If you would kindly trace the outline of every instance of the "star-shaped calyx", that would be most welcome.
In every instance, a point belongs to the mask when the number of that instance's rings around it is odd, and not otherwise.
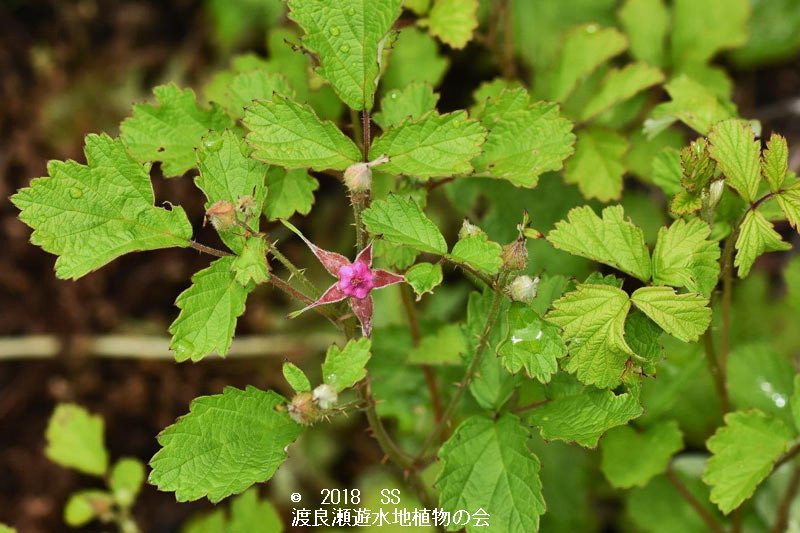
[[[338,302],[348,298],[354,313],[360,322],[364,336],[370,336],[373,311],[373,300],[370,291],[405,281],[403,276],[389,272],[385,270],[372,268],[372,243],[359,252],[354,261],[350,262],[347,258],[339,254],[321,249],[309,241],[295,228],[288,223],[284,222],[289,228],[301,237],[330,274],[337,278],[336,282],[328,288],[320,298],[305,308],[291,315],[296,316],[309,309],[322,305]]]

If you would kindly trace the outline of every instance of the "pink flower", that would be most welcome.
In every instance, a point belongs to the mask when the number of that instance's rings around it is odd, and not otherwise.
[[[405,281],[405,277],[380,269],[371,269],[373,243],[362,250],[352,263],[342,255],[324,250],[316,246],[308,240],[294,228],[289,227],[301,237],[320,261],[329,273],[336,277],[338,281],[329,287],[319,299],[305,308],[292,315],[295,316],[307,310],[321,305],[333,303],[349,298],[354,313],[360,321],[364,336],[369,336],[371,332],[371,323],[373,312],[373,300],[370,291]]]

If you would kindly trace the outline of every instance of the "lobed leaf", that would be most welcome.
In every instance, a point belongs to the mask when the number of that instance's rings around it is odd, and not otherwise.
[[[658,69],[644,62],[629,63],[622,69],[613,69],[605,76],[601,87],[586,103],[580,116],[582,121],[587,121],[618,104],[631,98],[640,92],[664,81],[664,74]]]
[[[429,33],[455,49],[463,49],[472,38],[473,32],[478,26],[477,12],[479,5],[478,0],[435,0],[427,16],[419,21],[420,25],[428,28]]]
[[[506,338],[498,348],[498,355],[502,358],[504,366],[512,373],[516,374],[524,368],[527,375],[543,383],[548,383],[552,375],[559,369],[557,360],[567,355],[567,349],[559,334],[558,328],[542,319],[535,310],[521,303],[512,303],[508,315],[508,332]]]
[[[746,277],[756,259],[764,253],[774,251],[785,251],[791,249],[791,244],[783,241],[780,235],[775,231],[773,226],[761,212],[752,209],[747,212],[741,226],[735,245],[737,252],[734,263],[738,270],[738,274],[740,278]]]
[[[501,256],[502,248],[498,243],[489,240],[485,233],[481,233],[477,235],[468,236],[457,241],[449,255],[451,259],[457,262],[466,264],[479,271],[492,275],[498,273],[503,263]]]
[[[703,334],[710,324],[711,320],[711,310],[708,306],[709,300],[697,294],[689,293],[678,294],[671,287],[642,287],[634,292],[631,296],[631,301],[643,312],[657,324],[668,333],[685,342],[694,342]]]
[[[314,193],[319,187],[318,181],[308,173],[306,169],[285,170],[278,167],[271,167],[266,176],[266,181],[268,192],[264,206],[264,214],[269,220],[288,219],[296,213],[306,215],[310,212],[314,202]]]
[[[406,282],[413,288],[418,300],[426,293],[432,293],[434,288],[441,284],[443,277],[441,265],[438,263],[435,264],[422,262],[414,265],[405,272]]]
[[[666,62],[665,53],[667,32],[670,25],[670,12],[663,0],[626,0],[618,12],[618,16],[630,43],[630,50],[632,57],[658,67],[664,67]]]
[[[371,342],[369,338],[363,337],[357,340],[350,340],[342,350],[336,345],[331,345],[327,352],[325,360],[322,366],[323,382],[330,385],[339,392],[351,387],[363,379],[366,375],[366,365],[371,355]]]
[[[269,268],[266,257],[268,246],[263,234],[259,234],[248,236],[239,255],[235,257],[231,265],[235,281],[244,287],[249,287],[251,283],[258,284],[266,282],[270,278]]]
[[[761,178],[760,155],[760,142],[754,139],[754,134],[751,126],[746,122],[738,120],[726,120],[715,125],[708,136],[710,142],[709,152],[725,175],[726,183],[736,190],[746,201],[752,202],[756,199]]]
[[[670,285],[676,287],[685,287],[708,298],[718,282],[720,271],[719,261],[720,253],[719,243],[710,240],[711,228],[700,219],[694,218],[687,221],[679,218],[667,228],[660,228],[652,257],[652,273],[653,283],[657,285]]]
[[[767,149],[763,152],[763,156],[761,160],[761,170],[762,174],[767,181],[772,192],[778,192],[784,185],[788,169],[788,161],[789,155],[787,142],[785,138],[777,134],[773,133],[767,144]]]
[[[408,118],[415,122],[428,112],[434,110],[438,102],[439,96],[428,83],[414,82],[401,89],[394,89],[388,92],[381,100],[381,111],[373,115],[372,119],[384,130],[401,123]]]
[[[622,193],[623,177],[626,171],[625,156],[629,149],[629,144],[625,138],[611,131],[598,128],[590,128],[578,132],[578,138],[574,156],[567,160],[564,172],[564,179],[566,183],[577,185],[582,195],[587,199],[596,198],[602,202],[619,199]]]
[[[612,486],[619,488],[644,487],[653,477],[666,471],[673,455],[683,448],[682,433],[676,421],[667,421],[648,428],[640,432],[629,426],[618,427],[608,431],[600,444],[601,456],[601,469]]]
[[[447,251],[447,245],[443,236],[434,223],[426,217],[414,199],[391,195],[384,199],[373,202],[370,208],[366,209],[362,214],[365,225],[371,233],[383,235],[386,240],[395,244],[408,245],[421,251],[444,255]]]

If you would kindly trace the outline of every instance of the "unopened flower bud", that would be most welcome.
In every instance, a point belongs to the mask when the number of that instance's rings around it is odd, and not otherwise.
[[[528,254],[526,245],[526,241],[524,238],[518,239],[502,247],[501,258],[503,261],[503,268],[507,270],[514,271],[524,270],[527,265]]]
[[[251,217],[257,214],[256,209],[257,205],[254,197],[250,195],[246,195],[239,198],[238,203],[239,210],[247,217]]]
[[[371,190],[372,180],[372,173],[371,168],[388,162],[389,158],[386,155],[382,155],[375,160],[368,162],[362,162],[356,163],[347,168],[344,173],[344,181],[346,185],[351,192],[358,193]]]
[[[328,409],[334,406],[338,399],[338,395],[335,389],[331,386],[327,384],[321,384],[314,389],[312,394],[314,402],[316,402],[319,407],[324,410]]]
[[[319,407],[315,402],[311,392],[301,392],[294,397],[288,406],[287,410],[293,420],[299,424],[308,426],[315,422],[318,418],[319,414]]]
[[[459,239],[464,239],[469,237],[482,235],[486,233],[480,228],[476,225],[472,224],[467,218],[464,218],[463,222],[458,234]]]
[[[537,289],[539,282],[539,277],[532,278],[526,275],[522,275],[515,278],[508,287],[508,293],[512,300],[520,302],[527,303],[534,299],[537,294]]]
[[[706,206],[710,208],[716,207],[720,200],[722,196],[724,189],[724,180],[716,180],[710,184],[707,197],[704,198]]]
[[[207,218],[218,231],[228,231],[236,224],[236,211],[234,205],[230,202],[226,200],[219,200],[210,207],[208,209],[205,214]]]

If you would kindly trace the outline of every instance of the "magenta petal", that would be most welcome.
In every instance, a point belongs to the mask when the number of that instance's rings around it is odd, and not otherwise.
[[[339,271],[342,267],[351,265],[349,260],[340,254],[324,250],[308,242],[307,243],[314,253],[317,258],[321,262],[328,272],[334,276],[338,276]]]
[[[387,286],[405,281],[405,277],[380,269],[376,269],[372,271],[373,277],[373,288],[376,289],[382,288]]]
[[[359,253],[353,263],[360,263],[364,264],[368,267],[371,267],[372,261],[372,256],[373,244],[372,242],[366,247]]]
[[[296,312],[292,313],[292,317],[296,316],[310,309],[323,305],[337,302],[346,298],[347,296],[340,288],[337,283],[329,287],[326,291],[318,300],[304,308]]]
[[[372,323],[371,323],[373,312],[373,300],[371,295],[367,295],[364,299],[350,298],[351,307],[361,324],[362,332],[365,337],[369,337],[371,335]]]

